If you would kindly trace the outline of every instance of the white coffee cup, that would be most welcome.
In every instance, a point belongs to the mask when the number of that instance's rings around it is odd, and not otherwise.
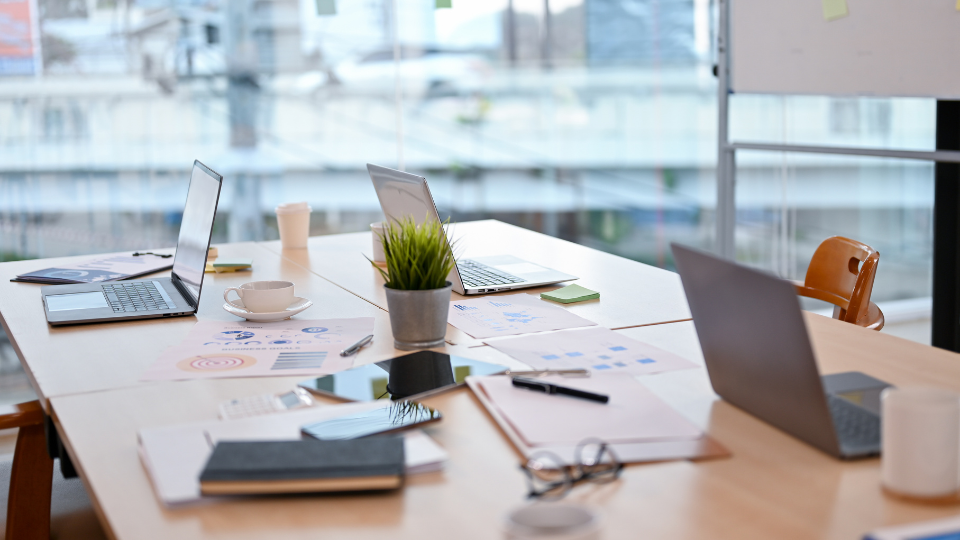
[[[508,540],[598,540],[601,536],[601,528],[599,516],[593,511],[583,506],[570,503],[535,503],[516,509],[508,514],[504,528],[504,538]]]
[[[881,466],[883,486],[891,492],[909,497],[931,499],[954,496],[960,489],[960,395],[948,390],[932,388],[887,388],[882,395],[882,455]]]
[[[276,208],[277,220],[279,232],[283,249],[301,249],[307,247],[309,232],[310,215],[312,208],[305,202],[279,204]]]
[[[383,248],[382,239],[384,232],[384,222],[375,222],[370,225],[372,233],[373,262],[384,263],[385,261],[385,256]]]
[[[229,287],[224,290],[224,300],[231,305],[239,309],[244,309],[256,313],[274,313],[283,311],[294,302],[294,283],[287,281],[257,281],[243,284],[239,287]],[[238,304],[228,298],[229,291],[235,291],[242,301],[243,305]]]

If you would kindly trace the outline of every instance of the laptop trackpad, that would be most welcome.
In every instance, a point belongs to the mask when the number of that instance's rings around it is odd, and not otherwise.
[[[507,264],[490,265],[499,270],[513,275],[530,274],[544,272],[549,272],[550,269],[528,262],[521,262],[517,263]]]
[[[846,372],[822,376],[824,390],[828,393],[844,399],[880,416],[881,409],[880,400],[881,391],[893,385],[860,372]]]
[[[84,309],[106,308],[110,307],[103,293],[99,291],[94,292],[89,292],[53,295],[49,295],[45,297],[46,304],[49,311],[60,311]]]

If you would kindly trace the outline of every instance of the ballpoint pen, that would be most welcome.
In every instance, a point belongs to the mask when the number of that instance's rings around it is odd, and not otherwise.
[[[604,403],[609,402],[609,396],[575,389],[556,385],[541,381],[519,377],[514,377],[512,382],[513,386],[546,393],[547,394],[559,394]]]
[[[509,370],[499,373],[499,375],[516,376],[536,376],[559,375],[566,377],[590,377],[590,371],[586,369],[545,369],[543,370]]]
[[[354,344],[340,352],[340,356],[348,356],[353,354],[360,350],[363,346],[369,343],[373,339],[374,335],[368,335]]]

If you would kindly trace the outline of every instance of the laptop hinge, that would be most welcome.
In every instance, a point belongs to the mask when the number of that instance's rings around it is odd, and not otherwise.
[[[188,303],[193,310],[197,311],[198,307],[197,302],[194,301],[191,293],[180,282],[180,280],[176,274],[172,274],[171,281],[180,294]]]

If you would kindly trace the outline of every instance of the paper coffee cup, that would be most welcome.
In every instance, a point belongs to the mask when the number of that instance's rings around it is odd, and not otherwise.
[[[601,524],[598,514],[587,507],[570,503],[535,503],[514,510],[507,515],[504,525],[504,539],[509,540],[598,540],[601,536]]]
[[[960,413],[960,395],[948,390],[932,388],[887,388],[882,395],[882,448],[881,469],[883,486],[888,490],[899,495],[917,498],[936,498],[952,496],[960,489]]]
[[[305,202],[280,204],[276,208],[277,220],[279,232],[283,249],[299,249],[306,248],[308,243],[310,215],[312,208]]]
[[[375,222],[370,225],[372,233],[372,243],[373,261],[379,263],[385,263],[385,256],[382,243],[382,237],[384,233],[384,222]]]

